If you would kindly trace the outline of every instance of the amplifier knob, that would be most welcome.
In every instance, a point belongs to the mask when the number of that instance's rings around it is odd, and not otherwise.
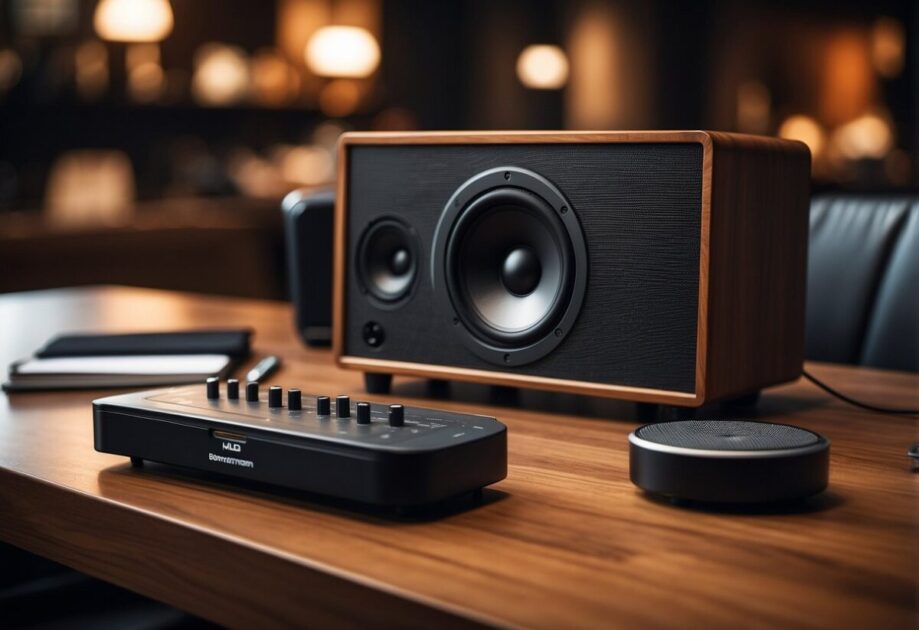
[[[239,381],[236,379],[227,379],[227,395],[228,399],[233,400],[238,400],[239,396]]]
[[[317,415],[324,416],[330,415],[330,398],[327,396],[319,396],[316,401]]]
[[[209,377],[206,382],[206,394],[208,399],[219,399],[219,379],[216,377]]]
[[[338,395],[336,401],[336,409],[338,418],[350,418],[350,400],[349,396],[345,395]]]
[[[269,388],[268,399],[268,404],[269,408],[278,408],[282,406],[282,388],[279,386],[272,386]]]
[[[366,425],[371,423],[371,408],[369,403],[365,402],[360,402],[356,404],[357,414],[357,423],[359,424]]]
[[[404,406],[400,404],[394,404],[389,406],[389,425],[393,427],[400,427],[404,426]]]
[[[249,382],[247,382],[246,389],[246,398],[247,402],[259,402],[259,383],[252,381]]]
[[[301,393],[299,389],[288,389],[288,410],[293,411],[298,411],[302,409],[301,400]]]

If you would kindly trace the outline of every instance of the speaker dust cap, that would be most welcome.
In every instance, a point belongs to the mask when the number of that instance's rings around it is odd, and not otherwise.
[[[432,281],[441,316],[447,319],[468,349],[489,362],[500,365],[521,365],[540,359],[558,346],[573,326],[582,305],[587,281],[587,251],[580,224],[571,205],[557,188],[540,175],[517,167],[507,166],[485,171],[471,178],[457,189],[442,212],[434,237],[432,257]]]

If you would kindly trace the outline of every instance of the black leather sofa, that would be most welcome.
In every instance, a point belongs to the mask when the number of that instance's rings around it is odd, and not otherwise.
[[[820,196],[811,201],[806,338],[806,357],[810,360],[862,365],[895,370],[919,372],[919,197]]]

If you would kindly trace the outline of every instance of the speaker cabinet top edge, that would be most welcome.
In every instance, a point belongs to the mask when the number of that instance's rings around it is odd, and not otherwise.
[[[689,130],[687,131],[436,131],[414,132],[347,132],[342,135],[340,141],[342,145],[353,144],[442,144],[461,143],[465,144],[520,143],[640,143],[673,142],[700,143],[707,149],[711,146],[712,134],[706,131]]]
[[[714,146],[741,146],[746,149],[779,149],[801,153],[809,153],[807,146],[800,141],[738,133],[701,130],[660,130],[600,131],[578,130],[569,131],[557,130],[511,130],[507,131],[430,131],[408,132],[346,132],[340,136],[339,144],[342,151],[348,145],[423,144],[498,144],[561,143],[698,143],[702,145],[706,158]]]

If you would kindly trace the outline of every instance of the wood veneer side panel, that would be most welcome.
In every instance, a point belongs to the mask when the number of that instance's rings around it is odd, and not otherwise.
[[[693,405],[703,405],[707,396],[707,368],[709,289],[711,225],[712,177],[713,147],[710,135],[706,132],[701,140],[702,150],[702,185],[700,205],[701,212],[699,250],[699,270],[695,375],[695,395]]]
[[[713,149],[709,291],[707,323],[707,398],[711,400],[739,395],[767,386],[799,378],[803,364],[809,193],[810,153],[803,143],[733,134],[712,133]]]
[[[0,538],[6,542],[231,628],[272,627],[365,627],[371,625],[397,626],[409,623],[423,626],[468,627],[475,623],[442,610],[369,587],[261,550],[150,514],[89,497],[25,476],[0,470]]]
[[[345,294],[347,266],[347,222],[348,134],[344,134],[339,140],[338,144],[336,193],[334,215],[333,257],[333,303],[332,326],[332,346],[333,354],[337,363],[343,354],[346,322],[345,303]]]

